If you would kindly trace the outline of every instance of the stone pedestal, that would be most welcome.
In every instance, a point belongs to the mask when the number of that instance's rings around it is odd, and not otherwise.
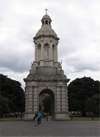
[[[68,108],[67,85],[68,80],[64,74],[62,69],[60,63],[55,63],[55,66],[51,67],[41,66],[36,65],[36,61],[32,66],[29,74],[25,80],[26,84],[25,99],[26,99],[25,103],[25,119],[28,120],[32,119],[34,115],[39,109],[39,97],[42,92],[43,91],[50,92],[48,91],[52,92],[52,93],[54,97],[54,104],[53,116],[52,114],[53,119],[60,120],[64,120],[68,119]]]

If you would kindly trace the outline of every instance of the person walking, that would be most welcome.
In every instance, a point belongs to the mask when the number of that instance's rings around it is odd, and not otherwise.
[[[42,120],[42,119],[44,116],[43,112],[39,111],[35,114],[34,119],[35,121],[36,119],[36,123],[35,126],[37,126],[41,124]]]

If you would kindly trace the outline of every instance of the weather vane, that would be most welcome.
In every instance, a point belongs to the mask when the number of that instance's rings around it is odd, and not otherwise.
[[[45,12],[47,16],[47,13],[48,9],[45,9]]]

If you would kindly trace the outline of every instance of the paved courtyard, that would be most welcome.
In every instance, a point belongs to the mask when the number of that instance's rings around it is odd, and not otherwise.
[[[58,137],[65,136],[75,136],[73,137],[80,136],[100,136],[100,122],[94,121],[47,121],[43,121],[43,123],[38,127],[34,127],[34,122],[30,121],[0,121],[0,136],[39,136],[46,137],[51,136],[49,137],[56,136],[60,136]]]

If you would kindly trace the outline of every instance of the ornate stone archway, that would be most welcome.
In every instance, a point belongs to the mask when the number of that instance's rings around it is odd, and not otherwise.
[[[46,115],[47,114],[53,118],[54,118],[55,110],[55,97],[53,92],[49,89],[44,89],[44,90],[40,92],[39,97],[39,110],[43,111]]]

